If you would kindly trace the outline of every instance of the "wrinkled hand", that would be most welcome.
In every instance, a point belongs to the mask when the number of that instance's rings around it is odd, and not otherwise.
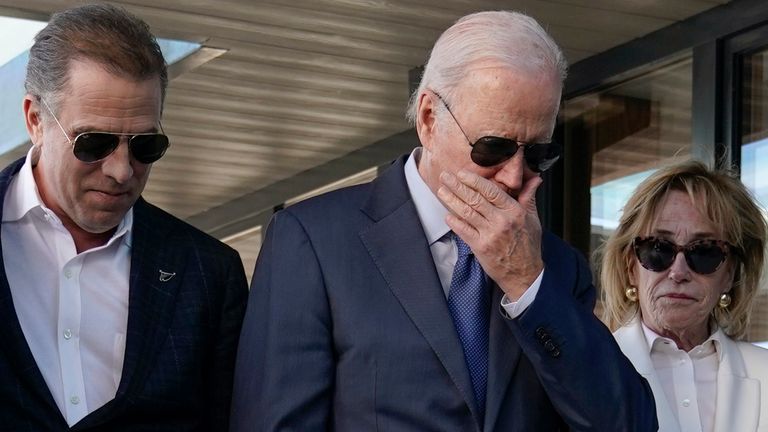
[[[516,201],[496,184],[489,180],[470,172],[462,170],[455,176],[444,171],[440,177],[441,184],[437,195],[451,212],[445,219],[452,231],[469,245],[484,270],[499,286],[511,301],[517,301],[535,280],[543,269],[543,262],[541,256],[541,240],[542,232],[535,201],[535,193],[542,181],[539,175],[526,180]]]

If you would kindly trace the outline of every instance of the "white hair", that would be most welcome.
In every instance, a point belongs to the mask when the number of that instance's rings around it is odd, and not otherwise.
[[[522,72],[553,73],[563,82],[567,73],[567,62],[562,52],[555,42],[534,19],[521,13],[508,11],[485,11],[464,16],[442,34],[435,44],[428,60],[418,89],[411,95],[407,111],[406,117],[412,125],[416,124],[419,95],[428,88],[451,100],[462,79],[466,76],[470,68],[481,63],[493,62]]]

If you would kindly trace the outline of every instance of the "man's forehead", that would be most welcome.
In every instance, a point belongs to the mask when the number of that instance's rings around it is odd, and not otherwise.
[[[160,111],[161,95],[161,85],[159,76],[155,76],[148,79],[138,80],[134,78],[113,73],[103,66],[94,62],[86,61],[73,61],[70,65],[66,81],[56,96],[60,108],[67,105],[94,102],[123,102],[129,105],[157,105],[156,109]]]
[[[128,91],[136,87],[141,87],[143,91],[153,86],[144,84],[153,84],[158,95],[162,95],[161,84],[161,80],[159,74],[155,74],[144,78],[136,78],[127,73],[124,73],[113,67],[86,58],[70,60],[67,75],[67,79],[64,87],[62,91],[67,94],[74,94],[80,89],[84,88],[91,91],[100,90],[109,91],[124,90]],[[118,82],[123,85],[118,88],[115,86]]]
[[[460,80],[455,92],[458,98],[471,98],[494,97],[500,95],[505,95],[509,97],[522,93],[522,90],[529,90],[534,85],[540,98],[544,98],[548,96],[559,99],[562,87],[559,78],[553,73],[534,73],[530,71],[522,71],[513,67],[485,64],[469,69],[464,79]]]
[[[149,132],[157,130],[161,115],[161,96],[159,78],[153,80],[135,81],[131,79],[114,75],[99,65],[79,63],[70,68],[71,74],[66,85],[67,89],[59,95],[56,109],[59,120],[63,122],[70,132],[83,132],[91,130],[99,130],[111,132]]]
[[[561,94],[561,88],[559,80],[530,74],[523,74],[508,68],[485,68],[474,71],[461,81],[455,90],[453,104],[469,104],[476,108],[484,106],[494,109],[507,105],[517,106],[539,104],[550,107],[555,107],[559,105]]]

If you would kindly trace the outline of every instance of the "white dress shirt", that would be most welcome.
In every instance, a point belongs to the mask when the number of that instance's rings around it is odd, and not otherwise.
[[[642,328],[650,349],[650,357],[670,407],[678,422],[681,432],[710,432],[714,431],[718,370],[720,363],[720,345],[723,334],[719,328],[704,342],[688,352],[678,348],[674,341],[657,334],[643,323]]]
[[[405,175],[409,190],[427,239],[444,293],[447,299],[454,269],[458,256],[457,246],[449,235],[451,231],[444,219],[450,213],[425,183],[418,171],[417,164],[423,150],[419,147],[413,150],[404,167]],[[535,281],[518,301],[512,302],[504,295],[501,301],[502,306],[511,318],[516,318],[533,302],[540,286],[543,276],[543,269]]]
[[[72,237],[57,216],[42,203],[33,175],[30,152],[21,170],[11,181],[3,205],[2,230],[2,249],[5,269],[18,319],[34,359],[51,393],[66,421],[71,426],[115,397],[123,368],[128,312],[132,210],[128,211],[110,240],[104,245],[78,254]]]

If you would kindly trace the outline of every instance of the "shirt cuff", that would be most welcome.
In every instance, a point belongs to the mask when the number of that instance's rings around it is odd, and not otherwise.
[[[501,304],[510,319],[516,318],[524,312],[534,301],[540,287],[543,278],[544,270],[544,268],[532,284],[516,302],[511,301],[505,294],[501,300]]]

